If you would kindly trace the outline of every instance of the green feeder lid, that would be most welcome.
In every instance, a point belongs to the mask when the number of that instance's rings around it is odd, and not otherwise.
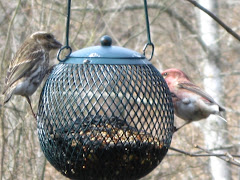
[[[125,48],[117,46],[112,46],[112,38],[106,35],[101,38],[101,46],[94,46],[81,49],[71,53],[67,60],[63,63],[82,64],[152,64],[146,58],[145,56],[135,51]]]

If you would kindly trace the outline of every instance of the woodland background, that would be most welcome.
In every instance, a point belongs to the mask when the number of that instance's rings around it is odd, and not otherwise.
[[[204,88],[221,104],[227,107],[226,117],[227,123],[211,116],[207,121],[196,122],[186,126],[173,136],[171,147],[184,151],[180,153],[170,149],[167,155],[159,166],[142,180],[157,180],[202,179],[206,180],[211,179],[240,179],[240,130],[239,126],[240,104],[240,43],[222,28],[212,21],[209,25],[204,24],[206,16],[199,14],[199,10],[185,0],[149,0],[149,17],[151,25],[151,34],[152,40],[155,45],[155,52],[152,62],[160,71],[173,67],[181,69],[187,73],[195,83]],[[140,52],[147,41],[145,18],[143,6],[143,1],[135,0],[128,1],[124,0],[80,0],[72,2],[72,7],[70,33],[70,44],[74,51],[88,46],[99,45],[100,38],[107,33],[112,37],[114,45],[121,46]],[[1,127],[0,132],[0,180],[11,179],[43,179],[47,180],[66,179],[45,160],[39,146],[36,123],[32,117],[28,104],[24,98],[16,96],[5,106],[0,106]],[[0,91],[2,91],[7,68],[17,49],[27,36],[36,31],[43,30],[52,32],[64,45],[65,39],[66,7],[68,1],[56,0],[0,0],[0,9]],[[210,8],[224,22],[240,35],[240,0],[198,0],[202,5]],[[41,88],[31,97],[36,112]],[[209,42],[203,35],[208,26],[215,28],[210,34],[213,39]],[[175,118],[176,127],[183,123],[182,119]],[[56,52],[52,56],[54,63],[58,63],[56,59]],[[210,55],[214,51],[214,58]],[[1,103],[4,96],[0,96]],[[208,89],[216,88],[212,91]]]

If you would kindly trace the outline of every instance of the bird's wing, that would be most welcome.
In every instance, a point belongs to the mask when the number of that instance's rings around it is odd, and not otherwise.
[[[210,95],[203,91],[197,86],[190,82],[182,82],[184,83],[180,83],[177,85],[181,88],[186,89],[195,93],[201,96],[205,101],[205,102],[209,103],[216,104],[219,106],[219,111],[225,111],[225,108],[224,107],[220,105],[216,102],[214,100]]]
[[[3,94],[14,82],[15,82],[25,75],[26,73],[26,72],[30,71],[38,61],[42,60],[42,58],[44,55],[44,50],[42,47],[35,43],[33,44],[27,43],[29,44],[23,44],[19,50],[16,54],[16,55],[11,62],[9,67],[5,81],[5,86]]]
[[[214,100],[210,95],[203,91],[197,86],[192,83],[188,82],[182,82],[184,83],[180,83],[178,84],[179,88],[182,88],[190,91],[195,93],[199,95],[204,99],[210,102],[211,103],[217,104]]]
[[[182,101],[182,103],[187,104],[191,103],[190,99],[188,98],[183,98],[183,99],[178,97],[176,94],[172,93],[171,94],[173,102]]]

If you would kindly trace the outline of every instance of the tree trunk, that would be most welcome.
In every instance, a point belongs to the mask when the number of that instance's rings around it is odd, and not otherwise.
[[[213,97],[215,101],[221,104],[222,97],[223,95],[222,80],[220,76],[220,50],[218,42],[219,37],[217,24],[207,15],[203,11],[198,14],[199,29],[201,36],[202,40],[205,42],[209,49],[211,49],[213,53],[211,54],[209,53],[206,58],[204,58],[202,69],[203,74],[204,78],[204,85],[205,91]],[[208,149],[212,149],[226,145],[228,142],[227,126],[226,122],[222,120],[217,116],[211,115],[205,122],[203,130],[204,134],[205,144]],[[230,165],[226,162],[216,157],[210,157],[209,164],[210,172],[212,176],[212,179],[219,180],[230,180],[231,176]],[[216,0],[197,0],[200,4],[212,12],[217,15],[218,6]],[[224,153],[227,151],[219,150],[212,153]]]

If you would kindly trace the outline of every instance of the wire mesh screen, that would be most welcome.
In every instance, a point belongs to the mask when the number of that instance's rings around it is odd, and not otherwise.
[[[41,147],[46,157],[51,164],[64,175],[72,179],[134,179],[142,177],[146,175],[158,165],[166,154],[171,142],[173,131],[173,109],[170,94],[166,84],[159,72],[151,65],[114,65],[84,64],[59,64],[54,69],[52,73],[47,80],[43,89],[39,103],[38,118],[38,131]]]

